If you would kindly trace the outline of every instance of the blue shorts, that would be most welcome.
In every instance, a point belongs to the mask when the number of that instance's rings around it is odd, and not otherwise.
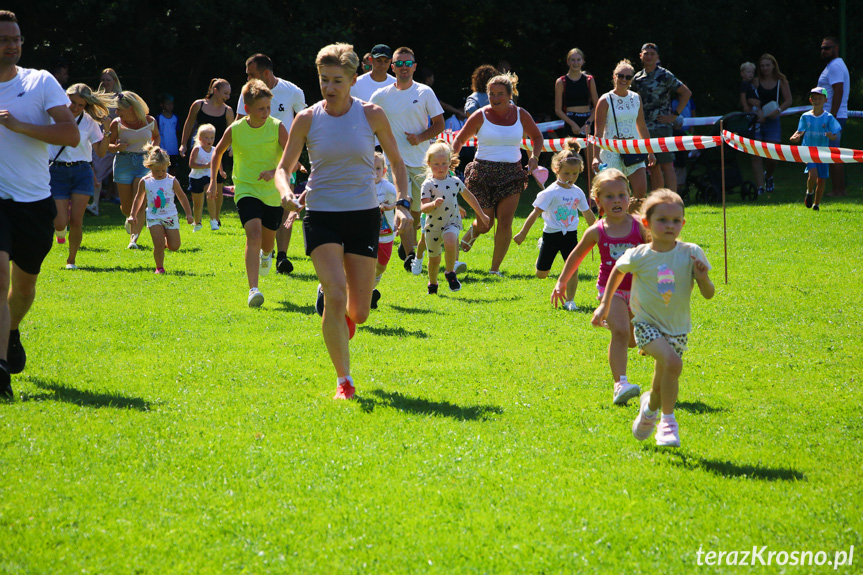
[[[839,135],[836,140],[831,141],[829,145],[832,147],[840,147],[841,135],[845,130],[845,127],[847,122],[847,118],[837,118],[837,120],[840,125],[842,129]]]
[[[70,164],[61,162],[50,165],[50,187],[53,198],[57,200],[69,200],[72,194],[76,194],[93,197],[94,193],[94,181],[93,170],[88,162],[78,162]]]
[[[821,163],[807,163],[805,168],[804,173],[808,173],[812,169],[816,169],[819,179],[829,179],[829,165]]]
[[[122,184],[132,184],[136,178],[142,178],[149,173],[149,169],[143,166],[144,156],[143,152],[140,154],[128,152],[120,152],[114,157],[113,172],[114,172],[113,179],[115,183]]]
[[[774,118],[776,119],[766,120],[764,123],[760,124],[760,140],[765,142],[780,143],[781,139],[781,127],[779,118]]]

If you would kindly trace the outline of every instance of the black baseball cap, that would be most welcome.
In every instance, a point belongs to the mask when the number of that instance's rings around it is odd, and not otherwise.
[[[378,44],[373,47],[370,53],[372,58],[384,57],[388,58],[392,58],[393,51],[389,46],[382,44]]]

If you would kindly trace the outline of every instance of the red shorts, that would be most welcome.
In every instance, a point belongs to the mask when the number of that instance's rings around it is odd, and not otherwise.
[[[383,266],[387,266],[392,254],[393,244],[395,242],[380,242],[378,245],[378,253],[377,255],[378,263]]]

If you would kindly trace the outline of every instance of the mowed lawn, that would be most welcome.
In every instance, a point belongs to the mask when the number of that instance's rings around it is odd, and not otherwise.
[[[724,282],[722,206],[690,205],[682,239],[702,245],[713,267],[714,300],[693,296],[693,325],[677,411],[683,447],[664,450],[632,438],[630,428],[637,406],[614,407],[606,355],[609,333],[588,325],[596,300],[597,257],[589,255],[579,273],[578,312],[555,310],[548,301],[555,280],[533,278],[539,223],[523,246],[512,246],[500,279],[486,275],[493,247],[489,236],[477,240],[460,292],[426,296],[426,280],[405,272],[395,257],[380,286],[384,298],[350,345],[358,401],[334,402],[335,377],[313,308],[316,278],[297,231],[289,254],[297,269],[288,277],[273,273],[260,282],[266,301],[260,311],[247,308],[242,229],[229,201],[221,232],[182,230],[183,248],[166,256],[167,276],[154,276],[150,237],[143,235],[141,251],[128,251],[118,209],[102,204],[107,215],[87,218],[79,271],[65,271],[66,246],[55,246],[44,264],[36,303],[21,329],[29,360],[25,372],[13,378],[16,400],[0,405],[0,571],[6,573],[153,573],[518,572],[651,573],[734,572],[736,567],[698,567],[697,551],[824,551],[830,557],[855,545],[854,564],[837,572],[861,572],[863,421],[861,417],[861,229],[860,171],[850,169],[852,198],[826,201],[820,214],[802,207],[803,167],[785,165],[777,176],[778,192],[747,204],[730,195],[728,214],[728,284]],[[653,362],[630,351],[629,379],[647,388]],[[828,572],[833,567],[776,567],[763,572]],[[521,198],[519,228],[536,191],[533,187]]]

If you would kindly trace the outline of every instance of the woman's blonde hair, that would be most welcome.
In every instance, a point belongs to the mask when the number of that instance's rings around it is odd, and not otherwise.
[[[146,122],[146,118],[149,113],[149,108],[142,98],[133,92],[129,91],[122,91],[117,96],[116,104],[119,109],[132,109],[140,122]]]
[[[201,142],[200,138],[202,134],[211,133],[215,136],[215,127],[211,124],[203,124],[199,126],[199,127],[195,135],[194,140],[194,145],[199,147],[201,146]]]
[[[170,166],[170,155],[163,149],[151,142],[150,142],[145,145],[143,149],[145,156],[143,163],[144,167],[151,168],[160,165]]]
[[[754,73],[756,68],[755,64],[747,61],[742,64],[741,63],[740,70],[742,72],[748,70]]]
[[[118,76],[116,72],[113,68],[105,68],[99,76],[108,75],[112,78],[114,85],[114,93],[119,94],[122,90],[121,83]]]
[[[316,67],[320,68],[324,66],[338,66],[342,68],[349,74],[355,74],[359,65],[359,60],[353,49],[352,45],[344,43],[336,43],[324,47],[318,53],[315,60]]]
[[[496,84],[504,86],[510,97],[518,97],[517,85],[518,81],[518,76],[510,71],[505,73],[496,75],[487,82],[486,88],[486,92],[488,92],[491,86]]]
[[[93,92],[91,88],[85,84],[81,83],[77,83],[69,87],[66,91],[66,95],[81,97],[85,102],[85,106],[84,111],[96,121],[100,121],[111,113],[109,109],[116,106],[115,95],[112,93],[106,93],[101,91]]]
[[[583,171],[584,165],[583,160],[579,153],[580,149],[580,145],[573,137],[564,141],[564,149],[553,156],[551,164],[552,171],[557,175],[563,165],[571,165],[577,167],[579,173]]]
[[[432,157],[440,155],[446,156],[449,160],[450,164],[450,169],[453,170],[460,164],[459,157],[455,155],[451,146],[445,139],[437,139],[428,149],[425,156],[425,164],[427,168],[426,172],[427,176],[431,175],[430,161]]]
[[[630,196],[631,192],[629,180],[625,174],[616,168],[606,168],[593,178],[591,188],[591,197],[599,208],[599,215],[602,216],[604,212],[598,200],[601,191],[605,182],[614,181],[623,181]]]

